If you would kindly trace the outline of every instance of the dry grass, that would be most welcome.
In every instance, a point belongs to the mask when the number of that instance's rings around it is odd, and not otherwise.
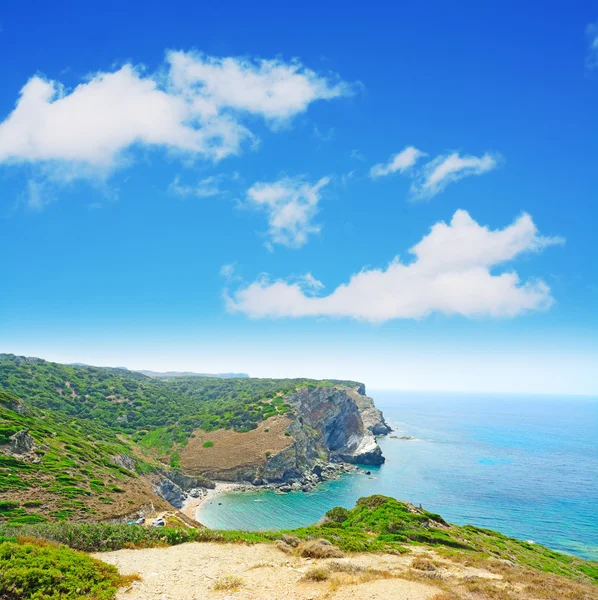
[[[320,582],[327,581],[330,577],[330,571],[325,567],[321,566],[317,566],[308,570],[304,575],[302,579],[306,581]]]
[[[210,432],[195,430],[195,437],[190,438],[181,453],[181,466],[187,474],[205,474],[217,479],[219,474],[224,475],[230,470],[245,467],[253,467],[265,463],[267,450],[272,454],[276,454],[289,446],[294,442],[293,438],[284,435],[291,421],[287,417],[275,416],[259,424],[256,429],[243,433],[236,432],[232,430],[222,429]],[[207,442],[213,442],[213,447],[204,447]],[[266,427],[269,431],[265,432]]]
[[[236,591],[243,585],[243,581],[240,577],[236,576],[228,575],[229,576],[224,576],[217,579],[214,584],[213,589],[217,591]]]
[[[415,569],[422,571],[432,572],[437,570],[436,564],[431,560],[427,558],[423,557],[417,557],[413,559],[411,566]]]
[[[347,562],[333,561],[328,564],[328,566],[332,571],[340,573],[355,574],[363,572],[367,570],[363,567],[355,563]]]
[[[294,548],[282,540],[276,540],[275,544],[276,548],[286,554],[291,554],[294,552]]]
[[[315,540],[312,540],[301,543],[298,547],[298,552],[300,556],[308,558],[340,558],[344,557],[344,553],[336,546],[324,539],[319,539]]]

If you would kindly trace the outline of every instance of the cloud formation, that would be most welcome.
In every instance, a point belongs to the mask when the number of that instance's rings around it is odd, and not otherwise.
[[[330,177],[323,177],[315,184],[308,183],[301,177],[284,178],[275,182],[269,183],[258,182],[251,186],[247,192],[247,199],[251,205],[267,212],[269,227],[268,233],[269,239],[269,244],[278,244],[293,248],[298,248],[305,244],[310,234],[318,233],[322,227],[313,223],[313,219],[317,212],[322,190],[330,181]]]
[[[586,34],[588,39],[588,45],[587,66],[591,69],[598,68],[598,22],[591,24],[587,26],[586,30]]]
[[[419,168],[415,168],[416,162],[427,154],[413,146],[409,146],[400,152],[391,156],[387,162],[377,164],[371,167],[369,174],[372,179],[388,176],[397,172],[409,175],[413,180],[410,190],[411,199],[429,199],[444,190],[450,184],[470,175],[480,175],[496,168],[501,162],[501,156],[495,153],[486,153],[480,157],[468,155],[461,156],[458,152],[441,155],[429,161]]]
[[[322,285],[308,287],[301,281],[270,280],[266,277],[240,288],[227,298],[227,310],[243,313],[253,318],[305,317],[312,316],[345,317],[378,323],[393,319],[419,319],[436,312],[448,315],[461,315],[467,317],[512,317],[528,311],[547,309],[553,302],[548,285],[539,279],[522,282],[515,271],[508,270],[496,275],[496,268],[526,252],[537,252],[550,245],[564,243],[561,238],[544,237],[540,235],[531,217],[525,213],[504,229],[491,230],[478,224],[465,210],[457,210],[449,223],[437,222],[422,240],[408,251],[415,259],[406,264],[397,257],[384,269],[363,269],[328,295],[316,295]]]
[[[402,173],[413,167],[419,158],[426,155],[425,153],[412,146],[407,147],[399,153],[395,154],[385,163],[378,163],[371,168],[369,174],[371,178],[377,178],[389,175],[398,171]]]
[[[0,125],[0,162],[60,164],[68,163],[71,175],[107,174],[116,167],[126,151],[135,146],[164,148],[216,161],[240,151],[244,143],[256,139],[246,124],[248,117],[259,116],[272,128],[280,127],[317,100],[330,100],[350,93],[349,85],[341,81],[320,76],[297,61],[287,63],[281,60],[253,60],[241,58],[217,58],[191,52],[172,51],[166,55],[166,72],[146,75],[142,69],[128,64],[112,72],[97,73],[69,91],[59,82],[33,76],[23,87],[14,110]]]
[[[169,191],[174,194],[183,198],[195,196],[201,198],[207,198],[226,194],[225,190],[221,188],[221,184],[226,181],[235,181],[239,179],[238,172],[233,172],[231,175],[223,173],[206,177],[191,185],[183,183],[180,175],[176,175],[169,187]]]
[[[500,155],[487,153],[480,157],[468,155],[462,156],[457,152],[449,154],[441,155],[424,165],[420,172],[416,176],[411,188],[411,193],[414,198],[419,199],[430,198],[444,190],[446,186],[465,177],[483,174],[496,168],[500,162]]]

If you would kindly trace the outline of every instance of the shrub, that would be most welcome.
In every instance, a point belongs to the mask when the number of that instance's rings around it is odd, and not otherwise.
[[[323,539],[317,539],[304,542],[299,545],[299,553],[302,557],[313,558],[340,558],[344,556],[344,553],[336,546],[327,540]]]
[[[349,511],[342,507],[334,507],[326,513],[326,517],[331,521],[341,523],[347,520],[349,516]]]
[[[436,571],[437,569],[436,565],[430,560],[426,558],[422,557],[415,557],[412,562],[412,568],[422,571]]]
[[[330,571],[325,567],[318,566],[312,568],[307,571],[303,577],[304,580],[318,582],[327,581],[330,577]]]
[[[120,576],[116,568],[80,552],[64,547],[37,540],[26,539],[20,543],[8,541],[0,544],[0,597],[15,600],[27,599],[36,600],[74,600],[84,597],[99,600],[110,600],[114,598],[118,587],[128,583],[132,579]]]
[[[20,506],[19,502],[7,500],[3,500],[5,501],[0,501],[0,513],[11,512]]]
[[[204,448],[209,448],[214,446],[214,442],[212,441],[205,441],[203,445]]]
[[[240,577],[234,576],[230,576],[219,577],[215,582],[213,586],[214,590],[223,591],[234,591],[243,585],[243,581]]]

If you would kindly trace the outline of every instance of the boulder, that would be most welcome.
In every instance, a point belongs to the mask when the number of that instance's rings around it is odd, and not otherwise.
[[[24,429],[12,435],[9,439],[9,443],[8,448],[9,452],[15,455],[26,455],[34,451],[36,447],[34,439],[31,436],[28,429]]]

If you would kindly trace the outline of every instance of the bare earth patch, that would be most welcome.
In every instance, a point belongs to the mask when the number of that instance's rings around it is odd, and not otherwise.
[[[315,566],[325,567],[332,559],[315,560],[286,555],[272,545],[260,544],[249,546],[245,545],[202,543],[190,543],[168,548],[128,550],[97,554],[98,558],[116,566],[123,575],[138,573],[142,579],[118,594],[118,600],[142,600],[149,599],[172,600],[197,600],[207,598],[233,598],[241,600],[303,600],[321,598],[339,599],[348,598],[363,600],[429,600],[440,590],[427,584],[390,577],[371,580],[367,577],[344,583],[333,575],[330,581],[314,582],[304,577]],[[381,568],[406,569],[411,558],[386,555],[358,555],[359,568],[377,570]],[[234,581],[239,584],[234,591],[217,589],[221,581]]]
[[[221,429],[213,432],[206,432],[202,430],[196,430],[181,453],[180,463],[184,471],[189,474],[205,474],[215,476],[221,475],[225,471],[247,466],[261,465],[266,459],[266,453],[276,454],[291,445],[294,441],[292,437],[284,435],[291,421],[287,417],[275,416],[259,424],[257,428],[245,433],[239,433],[232,430]]]

